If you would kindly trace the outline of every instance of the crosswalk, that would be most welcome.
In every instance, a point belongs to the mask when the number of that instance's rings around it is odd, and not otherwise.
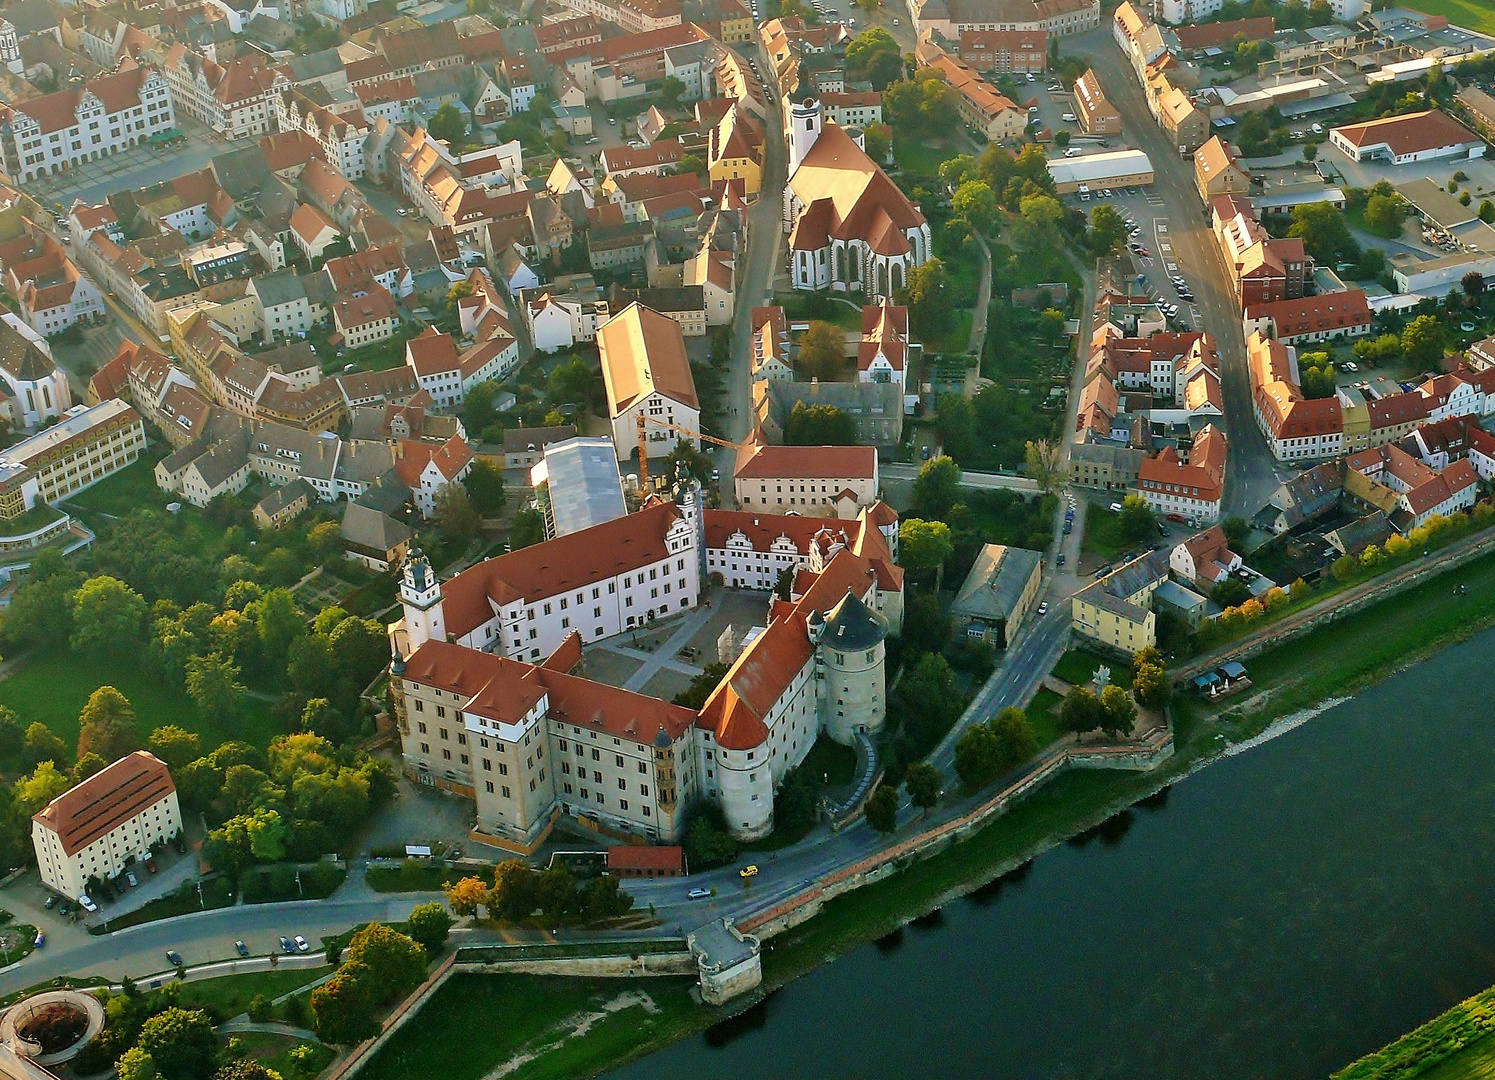
[[[1143,192],[1144,198],[1150,204],[1156,206],[1164,205],[1164,200],[1160,194],[1150,189]]]

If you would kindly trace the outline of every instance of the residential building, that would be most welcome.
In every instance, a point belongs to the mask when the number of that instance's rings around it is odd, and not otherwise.
[[[1210,138],[1195,152],[1194,167],[1196,188],[1205,205],[1212,205],[1219,196],[1229,195],[1247,198],[1251,176],[1249,170],[1241,162],[1238,150],[1217,135]]]
[[[752,348],[751,377],[755,383],[761,380],[775,380],[794,381],[794,371],[789,358],[789,336],[787,320],[782,306],[754,307],[749,315],[752,329]]]
[[[0,451],[0,519],[13,520],[40,502],[55,504],[132,464],[145,448],[144,423],[136,410],[123,401],[112,399],[90,407],[74,406],[55,425]]]
[[[0,169],[13,184],[65,171],[83,162],[97,160],[146,142],[152,137],[175,127],[172,97],[166,82],[154,68],[144,68],[127,59],[116,72],[49,94],[0,106]]]
[[[1073,97],[1074,111],[1084,132],[1094,136],[1115,135],[1121,132],[1122,125],[1120,113],[1106,98],[1094,70],[1086,71],[1073,86]]]
[[[1044,30],[968,30],[961,33],[959,39],[959,56],[962,61],[979,71],[1016,74],[1041,73],[1047,70],[1048,36]]]
[[[800,446],[766,445],[755,440],[739,450],[734,475],[734,495],[739,507],[774,513],[808,513],[823,517],[856,518],[858,511],[879,501],[879,473],[875,446]]]
[[[1156,97],[1156,115],[1160,125],[1177,151],[1185,157],[1189,156],[1210,137],[1210,121],[1208,115],[1196,106],[1185,91],[1178,87],[1170,86]]]
[[[415,374],[419,384],[430,396],[436,408],[451,409],[463,404],[468,390],[477,383],[505,376],[517,362],[517,340],[508,333],[505,323],[493,336],[461,351],[452,337],[428,326],[424,332],[406,342],[406,363]]]
[[[1231,275],[1238,302],[1245,308],[1305,297],[1312,292],[1313,263],[1306,253],[1302,240],[1295,238],[1274,238],[1255,220],[1250,203],[1242,198],[1228,195],[1217,197],[1212,205],[1213,230],[1227,268]]]
[[[42,251],[35,257],[6,263],[4,278],[6,288],[18,302],[21,317],[41,337],[50,337],[76,324],[89,324],[104,317],[105,309],[102,294],[96,285],[78,269],[61,246],[47,234],[43,234]]]
[[[1478,492],[1479,476],[1470,460],[1458,460],[1439,470],[1435,470],[1396,445],[1392,444],[1367,450],[1346,459],[1349,472],[1346,477],[1347,490],[1373,506],[1379,503],[1376,490],[1392,493],[1393,501],[1389,514],[1392,526],[1403,535],[1423,524],[1433,515],[1447,515],[1472,507]],[[1351,481],[1360,476],[1374,486],[1369,492]]]
[[[143,749],[126,755],[50,801],[45,808],[33,815],[33,840],[42,884],[73,902],[84,895],[90,881],[106,881],[124,872],[130,863],[144,860],[183,829],[177,793],[167,765]]]
[[[380,573],[400,565],[410,552],[414,538],[412,530],[404,523],[379,510],[351,500],[345,504],[341,521],[340,534],[345,556]]]
[[[1174,576],[1191,588],[1196,588],[1207,594],[1243,567],[1242,558],[1230,549],[1223,527],[1217,524],[1190,537],[1172,548],[1168,564]]]
[[[648,457],[668,456],[681,438],[699,449],[700,407],[679,323],[635,302],[604,323],[595,333],[609,406],[614,445],[625,458],[640,444],[640,417],[644,423]]]
[[[881,94],[874,92],[827,92],[819,95],[826,121],[844,128],[863,128],[883,121]]]
[[[311,328],[315,320],[304,282],[295,269],[289,268],[272,273],[260,275],[251,280],[248,289],[259,307],[260,315],[257,327],[264,341],[268,343],[280,338],[304,337]],[[303,205],[302,209],[312,209]]]
[[[949,613],[968,637],[987,642],[998,648],[1007,648],[1012,644],[1024,619],[1036,607],[1040,593],[1044,556],[1041,552],[986,543],[978,553],[975,562],[958,591]]]
[[[1253,332],[1247,342],[1249,371],[1256,419],[1276,459],[1289,462],[1312,461],[1339,456],[1344,449],[1344,422],[1340,398],[1305,399],[1299,384],[1296,351],[1291,347]]]
[[[986,30],[1044,31],[1048,34],[1062,36],[1083,32],[1101,26],[1101,7],[1095,0],[908,0],[908,13],[921,35],[931,29],[952,40],[957,40],[965,31]]]
[[[1169,577],[1169,552],[1148,552],[1123,565],[1075,594],[1071,601],[1071,626],[1074,633],[1129,656],[1156,644],[1156,621],[1152,599],[1159,586]]]
[[[725,181],[742,180],[743,194],[747,196],[758,195],[762,181],[764,132],[762,125],[741,104],[735,104],[711,130],[707,150],[707,162],[709,175],[713,184]]]
[[[1028,125],[1029,115],[984,79],[971,67],[941,51],[927,63],[955,92],[955,103],[964,123],[976,129],[989,142],[1010,142],[1022,136]]]
[[[335,333],[340,339],[334,338],[334,344],[353,349],[385,341],[393,337],[401,321],[396,301],[384,287],[375,283],[360,296],[339,298],[333,305],[333,322]]]
[[[795,409],[827,405],[835,407],[852,419],[858,444],[875,446],[888,453],[900,443],[904,416],[904,396],[901,387],[893,383],[867,382],[807,382],[774,379],[755,382],[754,387],[754,420],[768,441],[782,442],[785,430]]]
[[[905,387],[908,367],[915,356],[922,352],[921,347],[911,342],[909,331],[909,314],[906,306],[894,305],[885,300],[880,304],[864,306],[862,313],[862,330],[857,355],[858,380],[864,382],[883,382]]]
[[[552,285],[526,290],[520,295],[520,306],[525,316],[532,343],[537,351],[548,352],[570,347],[576,343],[596,340],[598,327],[610,318],[610,305],[588,275],[581,279],[558,280]]]
[[[1258,332],[1271,337],[1285,345],[1343,339],[1365,335],[1372,330],[1373,316],[1365,292],[1358,288],[1336,292],[1250,305],[1245,308],[1243,323],[1247,337]]]
[[[257,527],[262,530],[276,528],[293,520],[307,509],[316,496],[308,484],[299,479],[288,484],[272,488],[251,510],[251,515]]]
[[[1137,485],[1138,493],[1155,513],[1172,518],[1181,518],[1196,526],[1213,523],[1219,519],[1228,447],[1224,433],[1212,425],[1206,425],[1195,439],[1185,462],[1173,447],[1166,447],[1156,455],[1141,462]]]
[[[471,470],[475,456],[461,435],[454,435],[442,443],[404,439],[394,443],[394,469],[399,478],[411,491],[412,500],[424,518],[431,519],[436,515],[436,498],[447,485],[461,482]]]

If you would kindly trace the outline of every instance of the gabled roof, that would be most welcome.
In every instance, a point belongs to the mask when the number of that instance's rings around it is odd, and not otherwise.
[[[674,320],[634,302],[600,327],[596,336],[604,379],[613,414],[620,415],[636,401],[655,391],[693,409],[699,409],[699,403],[680,326]]]
[[[825,237],[869,240],[886,245],[893,241],[890,232],[903,244],[901,250],[889,250],[887,254],[900,254],[908,249],[902,232],[923,225],[925,218],[903,193],[839,125],[827,124],[789,180],[789,185],[806,208],[796,225],[791,245],[797,249],[813,249],[825,246]]]
[[[33,820],[56,834],[64,852],[71,856],[133,817],[174,793],[175,787],[166,764],[142,749],[127,755],[55,798],[42,810],[33,816]]]
[[[1442,111],[1433,109],[1334,128],[1331,132],[1358,149],[1385,144],[1395,156],[1402,156],[1464,143],[1473,144],[1482,140],[1461,123]]]

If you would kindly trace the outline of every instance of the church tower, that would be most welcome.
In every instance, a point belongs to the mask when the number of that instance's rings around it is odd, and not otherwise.
[[[408,640],[408,648],[412,653],[428,640],[445,641],[446,636],[440,584],[426,556],[417,548],[412,548],[402,568],[400,594]]]
[[[807,98],[802,102],[791,107],[789,138],[789,154],[788,175],[792,176],[820,135],[823,121],[820,102],[813,98]]]
[[[13,73],[21,75],[24,71],[24,67],[19,46],[18,33],[14,25],[7,19],[0,17],[0,62]]]

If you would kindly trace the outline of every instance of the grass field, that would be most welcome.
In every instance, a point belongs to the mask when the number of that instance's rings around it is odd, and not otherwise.
[[[922,140],[916,141],[894,137],[894,156],[899,166],[905,173],[925,177],[937,177],[940,164],[958,155],[959,151],[944,142],[936,144]]]
[[[251,1001],[258,995],[273,999],[296,990],[331,972],[330,967],[281,969],[228,976],[183,984],[181,988],[182,1005],[214,1008],[223,1019],[229,1019],[246,1011]]]
[[[1486,0],[1414,0],[1404,6],[1428,14],[1445,16],[1454,24],[1488,34],[1495,34],[1495,7]]]
[[[88,932],[98,935],[145,923],[171,918],[207,909],[227,907],[232,903],[230,884],[226,878],[218,877],[203,883],[201,897],[191,883],[186,883],[174,892],[150,901],[141,907],[116,918],[109,918],[106,924],[91,928]]]
[[[1129,542],[1121,535],[1120,514],[1104,508],[1093,506],[1086,511],[1082,550],[1109,560],[1117,558],[1123,550],[1129,547]]]
[[[627,1060],[702,1025],[717,1014],[694,1003],[688,992],[694,980],[683,978],[625,980],[506,975],[455,975],[424,1005],[419,1019],[401,1029],[360,1072],[361,1080],[420,1080],[437,1075],[446,1080],[475,1080],[523,1056],[529,1060],[505,1075],[514,1080],[588,1075]],[[567,1038],[583,1018],[592,1019],[585,1039]],[[648,995],[648,1003],[629,1004],[638,994]]]
[[[142,736],[161,725],[176,724],[201,734],[205,751],[233,738],[262,747],[281,731],[271,714],[268,702],[246,696],[240,717],[203,717],[189,698],[168,685],[139,662],[111,660],[81,662],[68,651],[55,655],[36,655],[0,685],[0,703],[14,710],[23,726],[39,721],[71,747],[76,744],[79,729],[78,716],[91,693],[102,685],[112,685],[128,698],[134,709]]]
[[[67,504],[88,511],[120,517],[142,507],[161,508],[177,498],[159,490],[154,479],[154,466],[172,451],[169,445],[153,443],[136,463],[66,500]]]
[[[1057,710],[1062,701],[1059,695],[1048,689],[1040,689],[1026,708],[1025,712],[1034,731],[1036,746],[1041,750],[1056,741],[1062,733],[1059,728]]]
[[[1487,1036],[1464,1048],[1420,1075],[1419,1080],[1495,1080],[1495,1036]]]

